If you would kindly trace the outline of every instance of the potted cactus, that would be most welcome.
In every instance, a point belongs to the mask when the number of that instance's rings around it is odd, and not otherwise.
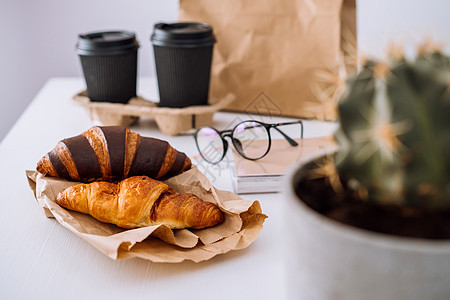
[[[335,138],[339,146],[337,152],[322,154],[297,166],[288,177],[285,188],[287,201],[286,219],[292,234],[292,244],[287,245],[288,296],[294,299],[450,299],[450,58],[437,49],[421,48],[414,60],[408,60],[398,51],[393,53],[387,62],[367,60],[356,75],[348,79],[346,88],[338,104],[339,126]]]

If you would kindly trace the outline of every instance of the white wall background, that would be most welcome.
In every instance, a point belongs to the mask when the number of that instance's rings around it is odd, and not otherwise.
[[[75,50],[78,34],[98,30],[123,29],[135,32],[140,43],[138,71],[140,75],[148,75],[154,73],[153,56],[150,41],[150,37],[154,23],[161,21],[177,21],[178,9],[178,0],[151,1],[147,0],[25,0],[0,0],[0,142],[19,116],[49,78],[59,76],[82,76],[81,66]],[[47,115],[42,118],[51,118],[51,115]]]
[[[446,53],[449,53],[450,47],[450,0],[357,0],[357,12],[358,44],[360,53],[379,56],[383,54],[386,49],[387,44],[393,42],[407,45],[406,50],[411,54],[411,49],[426,38],[430,38],[435,41],[442,42]]]
[[[154,74],[153,55],[149,39],[153,24],[159,21],[172,21],[177,19],[178,0],[151,1],[147,0],[65,0],[0,0],[0,141],[5,136],[14,123],[48,78],[60,76],[82,76],[81,68],[74,48],[78,34],[94,30],[123,29],[134,31],[140,43],[138,72],[140,76]],[[361,53],[379,55],[383,53],[387,43],[392,41],[414,45],[427,36],[444,43],[447,51],[450,45],[450,0],[357,0],[358,34],[358,42]],[[50,114],[42,118],[52,118]]]

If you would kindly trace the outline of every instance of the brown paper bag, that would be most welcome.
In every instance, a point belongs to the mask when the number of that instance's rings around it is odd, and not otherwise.
[[[57,194],[66,188],[77,183],[61,179],[44,176],[35,171],[26,171],[30,187],[34,193],[38,203],[47,217],[54,217],[59,223],[109,257],[113,259],[120,259],[137,257],[156,262],[166,262],[175,263],[190,260],[196,262],[207,260],[219,254],[248,247],[256,238],[259,234],[267,217],[262,212],[259,202],[245,200],[230,192],[215,189],[206,177],[197,168],[193,168],[164,182],[178,192],[193,193],[204,200],[214,203],[221,209],[225,216],[224,222],[213,227],[200,230],[189,229],[172,230],[163,224],[133,229],[124,229],[111,224],[101,222],[88,215],[64,209],[55,202]]]
[[[210,99],[221,99],[231,92],[236,95],[236,100],[226,108],[230,110],[275,116],[280,115],[327,120],[336,120],[335,100],[342,90],[345,77],[356,69],[356,9],[355,0],[263,0],[253,1],[231,0],[180,0],[180,21],[206,22],[212,25],[217,41],[214,49],[210,91]]]

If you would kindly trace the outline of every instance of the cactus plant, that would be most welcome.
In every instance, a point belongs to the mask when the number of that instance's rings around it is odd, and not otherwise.
[[[422,48],[413,60],[407,59],[397,51],[385,62],[367,60],[358,73],[347,81],[346,90],[338,104],[339,120],[339,128],[336,132],[335,137],[340,146],[340,150],[335,159],[335,164],[340,177],[347,183],[347,187],[360,199],[377,203],[397,205],[435,210],[450,209],[450,58],[438,50]]]

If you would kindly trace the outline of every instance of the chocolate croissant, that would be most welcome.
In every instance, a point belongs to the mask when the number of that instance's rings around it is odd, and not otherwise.
[[[201,229],[213,226],[223,221],[223,214],[215,204],[204,201],[193,194],[177,193],[163,182],[144,176],[134,176],[121,181],[116,184],[107,182],[94,182],[87,184],[77,184],[70,187],[58,194],[56,201],[59,205],[68,209],[91,215],[99,221],[115,224],[123,228],[133,228],[149,226],[162,223],[173,229],[190,228]]]
[[[134,176],[145,175],[155,179],[172,177],[183,172],[191,167],[191,161],[185,154],[176,150],[170,146],[168,142],[154,138],[144,137],[137,133],[131,132],[128,128],[120,126],[109,126],[103,127],[95,126],[77,136],[65,139],[59,142],[54,149],[45,155],[37,164],[37,171],[42,174],[74,181],[89,182],[100,180],[111,182]]]

